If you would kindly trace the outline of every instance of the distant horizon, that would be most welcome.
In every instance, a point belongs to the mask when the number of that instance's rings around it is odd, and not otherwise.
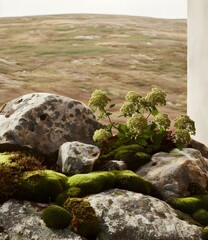
[[[37,0],[18,0],[0,0],[0,17],[13,17],[36,16],[49,15],[72,14],[98,14],[121,15],[134,16],[149,17],[167,19],[187,19],[187,5],[186,0],[122,0],[105,0],[101,2],[101,0]]]

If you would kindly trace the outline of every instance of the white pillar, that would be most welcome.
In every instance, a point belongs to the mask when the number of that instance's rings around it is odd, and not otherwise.
[[[195,121],[196,127],[196,134],[193,138],[207,145],[208,145],[208,0],[188,0],[188,83],[187,114]]]

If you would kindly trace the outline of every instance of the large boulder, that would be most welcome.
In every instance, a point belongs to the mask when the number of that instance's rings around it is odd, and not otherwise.
[[[82,238],[78,235],[74,233],[68,228],[63,229],[59,230],[51,229],[47,227],[41,218],[42,212],[44,208],[48,205],[46,205],[24,201],[24,202],[19,201],[15,200],[10,200],[1,205],[0,206],[0,240],[15,240],[19,239],[24,240],[32,239],[30,240],[40,240],[44,239],[57,240],[81,240]]]
[[[137,171],[138,174],[146,179],[152,183],[156,190],[160,195],[163,199],[167,200],[171,198],[179,197],[183,197],[190,196],[190,192],[189,190],[192,184],[195,184],[206,189],[208,180],[208,164],[207,159],[204,158],[198,150],[190,148],[184,148],[182,151],[175,149],[169,153],[161,152],[153,155],[151,161]]]
[[[96,213],[100,220],[101,227],[96,239],[99,240],[125,240],[129,239],[134,240],[155,240],[159,239],[166,240],[174,239],[181,240],[201,240],[201,227],[194,225],[187,215],[175,211],[174,209],[164,202],[158,199],[129,191],[116,189],[105,192],[87,197],[87,199],[95,210]],[[183,220],[188,218],[190,222]]]
[[[61,167],[62,174],[63,173],[67,175],[72,175],[80,173],[86,173],[91,172],[95,161],[97,160],[100,154],[100,151],[98,147],[90,144],[86,144],[76,141],[72,142],[67,142],[62,145],[59,149],[58,159],[57,161],[57,165]]]
[[[8,142],[13,144],[28,145],[37,150],[45,154],[56,152],[63,143],[73,141],[78,141],[86,143],[92,143],[92,137],[95,131],[98,127],[98,123],[90,109],[87,106],[80,102],[67,97],[46,93],[32,93],[20,97],[5,104],[0,111],[0,142]]]

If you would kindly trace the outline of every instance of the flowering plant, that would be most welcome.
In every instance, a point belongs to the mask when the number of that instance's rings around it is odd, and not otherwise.
[[[176,118],[174,122],[174,131],[169,130],[171,123],[167,114],[159,113],[158,106],[166,106],[166,94],[160,89],[154,88],[144,97],[135,91],[131,91],[126,94],[124,102],[120,109],[120,117],[128,118],[125,123],[121,123],[113,122],[110,117],[112,113],[111,110],[116,104],[111,104],[111,100],[103,90],[95,90],[92,95],[89,101],[89,105],[93,112],[99,112],[98,119],[108,118],[110,124],[102,125],[101,129],[95,131],[93,138],[93,140],[99,144],[107,143],[111,138],[117,139],[118,142],[124,144],[130,144],[135,143],[146,147],[151,146],[157,149],[164,149],[164,145],[168,144],[172,146],[176,146],[180,149],[190,142],[191,138],[190,135],[195,133],[195,124],[186,114]]]

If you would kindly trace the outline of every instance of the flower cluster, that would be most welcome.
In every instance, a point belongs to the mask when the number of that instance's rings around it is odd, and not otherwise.
[[[127,118],[126,123],[122,124],[116,122],[112,122],[110,116],[112,113],[108,110],[115,106],[114,104],[108,105],[111,101],[111,100],[104,91],[98,90],[94,91],[89,101],[89,105],[93,111],[100,111],[99,119],[105,117],[109,119],[109,124],[103,126],[103,128],[95,131],[93,138],[94,141],[100,143],[104,142],[113,137],[113,133],[117,132],[116,137],[124,143],[125,140],[127,144],[132,141],[143,146],[147,146],[151,144],[158,147],[166,140],[170,140],[180,148],[189,143],[191,139],[190,134],[195,134],[195,126],[193,121],[187,116],[183,115],[175,119],[174,125],[175,129],[175,133],[167,129],[171,126],[171,122],[167,114],[160,114],[157,107],[166,105],[166,94],[160,89],[154,88],[144,97],[135,91],[131,91],[126,94],[124,102],[120,109],[120,116]]]
[[[106,92],[101,90],[95,90],[92,94],[92,95],[88,103],[92,110],[95,111],[98,109],[101,110],[103,110],[107,105],[110,101],[110,100],[107,96]]]
[[[110,132],[104,129],[98,129],[100,130],[96,130],[94,133],[93,137],[93,141],[98,142],[103,142],[107,140],[112,136]]]
[[[166,95],[162,90],[157,88],[153,88],[151,92],[146,95],[145,100],[151,104],[153,106],[165,106],[166,104]]]
[[[195,128],[195,124],[194,121],[189,118],[189,116],[185,115],[181,115],[181,116],[176,118],[175,121],[174,126],[177,130],[178,129],[186,130],[192,134],[195,134],[196,130]]]
[[[181,115],[181,116],[176,118],[174,123],[174,127],[176,128],[175,134],[176,142],[180,145],[184,145],[189,143],[191,139],[190,133],[191,134],[195,134],[196,130],[194,121],[189,118],[189,116],[185,115]]]
[[[160,113],[155,117],[155,121],[157,125],[161,128],[166,130],[167,129],[169,128],[171,123],[170,119],[169,119],[167,114],[160,114]]]
[[[127,127],[131,133],[132,132],[135,136],[138,136],[140,134],[146,129],[148,125],[147,120],[142,114],[136,113],[134,115],[127,120]]]

